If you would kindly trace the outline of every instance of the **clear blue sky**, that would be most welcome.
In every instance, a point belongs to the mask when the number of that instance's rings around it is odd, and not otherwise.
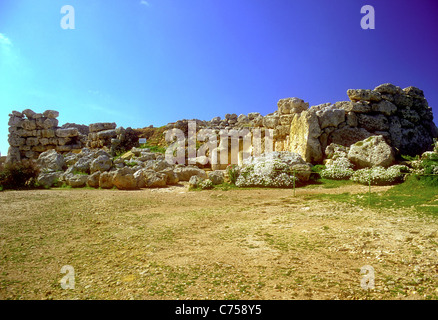
[[[159,126],[181,119],[197,118],[206,120],[229,113],[259,112],[265,115],[274,111],[279,98],[300,97],[312,105],[347,100],[346,90],[350,88],[373,88],[382,83],[390,82],[402,87],[412,85],[423,89],[430,104],[434,109],[435,123],[438,117],[438,1],[369,0],[148,0],[0,0],[0,153],[7,154],[8,114],[13,110],[32,109],[38,113],[50,108],[60,111],[60,124],[71,122],[86,124],[109,121],[125,127]],[[361,30],[361,7],[366,4],[373,5],[376,12],[376,30]],[[62,5],[72,5],[75,9],[75,30],[63,30],[60,26]]]

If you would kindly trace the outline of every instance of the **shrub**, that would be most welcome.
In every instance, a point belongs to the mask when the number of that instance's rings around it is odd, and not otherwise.
[[[354,172],[351,178],[352,181],[367,185],[370,183],[372,185],[390,185],[396,183],[403,182],[404,173],[409,172],[409,167],[402,165],[395,165],[386,169],[379,166],[377,167],[361,169]]]
[[[311,172],[318,173],[322,172],[321,171],[326,169],[326,166],[324,165],[315,165],[311,168]]]
[[[208,179],[205,179],[199,183],[199,187],[203,190],[205,190],[212,189],[213,187],[213,183],[212,181]]]
[[[36,178],[38,177],[39,173],[39,169],[35,162],[31,160],[22,161],[8,164],[5,165],[3,169],[0,173],[0,186],[4,189],[21,189],[27,187],[35,187]]]
[[[229,180],[231,184],[235,184],[240,172],[240,170],[239,166],[235,165],[228,165],[226,169],[229,179]]]
[[[293,187],[294,183],[299,183],[299,179],[293,176],[289,165],[278,160],[268,160],[270,161],[258,162],[244,167],[240,172],[235,184],[239,187]]]
[[[348,180],[352,176],[354,172],[352,168],[353,168],[353,165],[347,158],[343,157],[339,157],[332,161],[331,163],[327,164],[327,168],[323,170],[321,170],[320,174],[322,178],[326,179],[339,180]]]

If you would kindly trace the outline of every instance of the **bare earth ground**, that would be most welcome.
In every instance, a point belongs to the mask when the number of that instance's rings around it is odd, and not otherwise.
[[[437,219],[430,215],[420,216],[412,211],[400,210],[371,210],[333,201],[313,199],[309,195],[317,193],[367,192],[367,187],[352,185],[335,189],[311,188],[298,189],[295,198],[292,190],[274,189],[188,191],[186,185],[164,189],[134,191],[70,189],[1,192],[0,200],[0,299],[289,299],[438,299],[438,248]],[[361,268],[368,265],[375,269],[375,289],[366,290],[361,287]],[[60,272],[64,265],[73,266],[75,274],[75,289],[61,289],[61,279],[66,275]],[[383,192],[388,187],[379,187]]]

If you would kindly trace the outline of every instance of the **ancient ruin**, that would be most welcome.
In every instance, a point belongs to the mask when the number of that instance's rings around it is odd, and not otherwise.
[[[294,164],[309,172],[311,166],[326,162],[335,146],[346,148],[345,155],[356,169],[375,166],[390,167],[402,155],[418,155],[433,149],[434,138],[438,138],[438,130],[433,121],[433,114],[422,90],[412,87],[403,89],[391,84],[383,84],[372,90],[348,90],[347,94],[350,100],[311,106],[300,98],[279,99],[276,112],[264,116],[256,112],[245,115],[227,114],[223,119],[216,117],[210,121],[194,120],[181,120],[168,124],[162,134],[173,129],[180,130],[184,140],[184,154],[188,161],[182,164],[167,163],[163,154],[158,154],[139,148],[139,132],[134,129],[117,127],[116,123],[95,123],[88,126],[69,123],[62,126],[58,125],[59,112],[50,110],[38,114],[29,109],[20,112],[14,111],[10,114],[9,127],[9,148],[7,162],[14,162],[26,159],[37,159],[50,175],[50,181],[57,179],[63,180],[74,186],[88,185],[132,189],[139,187],[163,186],[183,180],[188,181],[192,175],[204,176],[202,169],[223,170],[230,164],[242,165],[247,158],[255,155],[255,137],[259,139],[262,154],[274,151],[276,159],[291,159],[281,152],[296,154]],[[232,137],[223,134],[228,134],[234,129],[251,133],[253,141],[248,146],[239,145],[239,156],[233,158],[231,154],[232,143],[225,143]],[[210,137],[199,140],[189,136],[190,122],[195,124],[197,134],[208,128]],[[223,151],[230,155],[217,165],[212,159]],[[195,146],[194,154],[190,156],[190,145]],[[270,146],[264,143],[269,137],[272,141]],[[40,179],[47,180],[47,176]]]

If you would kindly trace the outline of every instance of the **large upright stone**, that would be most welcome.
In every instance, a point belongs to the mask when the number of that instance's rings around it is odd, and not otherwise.
[[[296,114],[291,124],[289,141],[290,151],[300,154],[306,162],[317,163],[322,161],[323,157],[321,145],[319,139],[318,139],[322,132],[320,127],[318,118],[315,111],[311,109],[304,111],[299,114]]]

